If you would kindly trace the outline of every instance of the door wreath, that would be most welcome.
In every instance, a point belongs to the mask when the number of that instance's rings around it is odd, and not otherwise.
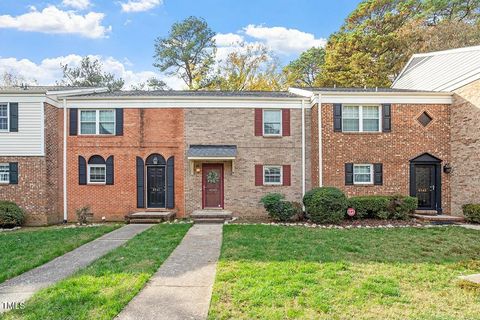
[[[207,173],[207,182],[211,184],[215,184],[219,182],[219,174],[215,171],[211,171]]]

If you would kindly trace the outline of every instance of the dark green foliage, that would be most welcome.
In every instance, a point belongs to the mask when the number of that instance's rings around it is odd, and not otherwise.
[[[22,225],[25,219],[25,214],[23,210],[13,202],[7,201],[0,201],[0,227],[5,228],[9,228]]]
[[[283,200],[285,198],[283,194],[275,193],[269,193],[263,197],[260,201],[263,204],[269,215],[271,217],[276,220],[281,221],[287,221],[291,219],[295,214],[298,214],[298,208],[291,202]]]
[[[347,206],[347,198],[341,190],[333,187],[321,187],[313,190],[304,198],[304,202],[307,208],[306,209],[312,221],[318,223],[339,223],[344,219]]]
[[[353,197],[348,199],[348,207],[354,208],[356,210],[356,214],[354,218],[360,218],[358,219],[367,218],[372,218],[387,219],[389,215],[388,211],[390,203],[389,197],[385,196],[361,196],[357,197]]]
[[[357,213],[355,218],[368,218],[385,219],[404,220],[408,218],[411,213],[417,208],[417,198],[408,196],[396,195],[392,196],[365,196],[353,197],[348,199],[348,206],[354,208]]]
[[[480,223],[480,204],[465,204],[467,205],[463,205],[463,213],[465,217],[465,218],[468,222],[479,223]]]

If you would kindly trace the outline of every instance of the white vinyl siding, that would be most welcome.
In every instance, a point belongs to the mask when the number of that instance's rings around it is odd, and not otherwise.
[[[44,103],[39,99],[33,102],[29,98],[29,101],[21,102],[22,98],[16,97],[9,97],[7,102],[0,96],[0,102],[5,103],[18,102],[18,132],[0,131],[0,156],[44,156]]]
[[[373,184],[373,165],[371,164],[354,164],[353,171],[353,180],[354,184]]]

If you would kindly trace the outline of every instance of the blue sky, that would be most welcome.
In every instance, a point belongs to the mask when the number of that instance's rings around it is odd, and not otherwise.
[[[180,0],[121,0],[115,1],[93,0],[55,0],[45,1],[23,0],[1,0],[0,5],[0,39],[3,44],[0,54],[0,72],[6,71],[15,72],[29,79],[35,79],[41,84],[50,84],[60,77],[59,63],[77,64],[81,56],[93,55],[101,59],[107,70],[125,78],[128,85],[143,81],[153,75],[162,77],[153,66],[153,45],[155,37],[167,35],[171,24],[192,15],[205,18],[212,29],[219,34],[217,40],[220,54],[233,49],[235,41],[260,42],[265,44],[285,63],[297,57],[300,52],[312,46],[322,45],[331,33],[337,30],[345,18],[358,4],[359,0],[322,1],[308,0],[259,0],[255,1],[211,0],[206,1]],[[181,88],[181,83],[176,79],[166,77],[167,83],[176,88]]]

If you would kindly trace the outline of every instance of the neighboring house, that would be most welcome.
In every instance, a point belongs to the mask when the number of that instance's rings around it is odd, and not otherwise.
[[[0,160],[11,184],[0,185],[0,199],[15,201],[28,212],[28,224],[47,224],[62,221],[76,221],[75,210],[90,205],[95,220],[123,220],[125,215],[136,212],[163,210],[174,211],[178,217],[186,217],[200,209],[224,209],[242,217],[266,215],[259,199],[268,192],[284,193],[288,200],[300,202],[305,191],[318,186],[337,186],[350,195],[391,194],[414,195],[420,198],[420,209],[450,214],[450,175],[446,173],[452,158],[450,151],[450,116],[452,93],[388,89],[346,89],[330,88],[292,89],[288,92],[156,91],[136,91],[106,92],[100,89],[31,89],[0,94],[0,103],[9,106],[3,118],[8,118],[8,129],[0,133]],[[15,116],[15,103],[18,103],[18,133],[8,130],[16,120],[9,108],[12,103]],[[32,107],[22,101],[34,101]]]
[[[452,169],[451,178],[451,189],[452,215],[462,215],[462,205],[469,203],[480,203],[480,175],[476,169],[480,166],[480,132],[479,128],[480,118],[480,46],[464,48],[414,55],[394,82],[392,88],[446,92],[454,93],[451,111],[451,165]]]

